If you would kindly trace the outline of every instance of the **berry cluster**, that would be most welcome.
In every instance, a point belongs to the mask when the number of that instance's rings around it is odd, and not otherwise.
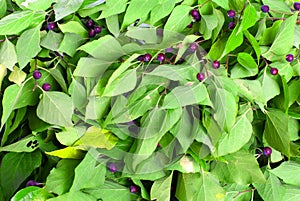
[[[102,32],[102,27],[98,25],[95,25],[95,22],[92,20],[90,19],[86,21],[85,25],[89,30],[88,34],[90,38],[92,38],[96,36],[98,34]]]
[[[42,77],[42,73],[38,70],[36,70],[33,72],[33,76],[35,80],[37,80],[41,78]],[[49,91],[51,89],[51,85],[50,84],[46,82],[46,84],[45,82],[42,86],[42,89],[45,91]]]

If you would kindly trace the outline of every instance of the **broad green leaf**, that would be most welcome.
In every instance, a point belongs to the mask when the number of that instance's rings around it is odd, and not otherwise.
[[[6,16],[0,20],[0,35],[9,35],[18,34],[29,27],[34,27],[43,22],[45,17],[45,12],[25,11],[18,11],[13,13]]]
[[[86,131],[85,127],[81,126],[77,126],[73,127],[66,127],[60,132],[56,132],[55,134],[57,139],[60,143],[64,145],[69,146],[73,145],[73,143],[79,139],[85,132]]]
[[[50,7],[53,2],[56,2],[53,0],[16,0],[16,3],[22,8],[26,8],[34,11],[38,11],[45,10]]]
[[[107,61],[93,58],[87,57],[81,57],[74,72],[75,77],[76,76],[85,77],[97,77],[103,74],[112,63],[112,61]]]
[[[18,153],[8,153],[3,157],[2,162],[0,169],[1,184],[3,191],[4,195],[6,198],[8,200],[18,188],[26,179],[26,178],[30,176],[34,169],[40,166],[41,165],[42,155],[40,151],[34,151],[36,152],[24,153],[26,152]]]
[[[231,77],[234,78],[241,78],[253,76],[257,74],[258,72],[258,67],[255,61],[251,55],[243,52],[238,54],[237,60],[239,64],[234,66],[231,70]]]
[[[255,7],[250,4],[248,4],[243,12],[243,14],[240,27],[239,28],[238,33],[242,31],[244,31],[251,27],[255,25],[256,22],[259,18],[256,11]]]
[[[230,0],[211,0],[214,2],[218,5],[225,9],[225,10],[229,10],[230,9],[229,6],[228,1]]]
[[[203,34],[204,39],[206,40],[210,39],[212,35],[212,31],[218,26],[218,20],[217,16],[213,14],[214,15],[201,15],[201,19],[199,31]]]
[[[299,91],[300,86],[300,82],[297,80],[292,80],[292,81],[288,83],[288,87],[289,99],[289,103],[288,105],[289,107],[296,101],[300,94],[300,89]]]
[[[83,38],[87,37],[87,31],[82,24],[77,21],[70,21],[64,24],[58,24],[59,29],[64,33],[72,33],[77,34]]]
[[[10,73],[9,78],[8,76],[9,81],[13,82],[20,86],[22,83],[26,78],[26,73],[17,67],[15,66],[13,71]]]
[[[73,105],[72,100],[69,96],[61,92],[52,91],[48,92],[44,92],[40,102],[37,108],[37,114],[39,118],[48,123],[51,124],[62,126],[66,126],[67,127],[73,125],[72,121],[73,109]]]
[[[276,13],[277,10],[277,13],[281,16],[282,14],[280,13],[284,13],[288,14],[291,13],[291,10],[289,6],[284,1],[280,1],[266,0],[262,0],[262,2],[270,7],[271,14],[272,13]]]
[[[284,201],[298,201],[300,198],[300,189],[297,187],[289,185],[284,185],[285,188]]]
[[[73,147],[67,147],[65,148],[49,152],[44,152],[48,155],[54,156],[65,159],[67,158],[72,159],[83,159],[81,158],[85,155],[84,154],[81,150],[79,150]]]
[[[88,98],[89,101],[86,107],[86,111],[85,115],[86,119],[100,119],[105,115],[111,104],[111,97],[101,97],[93,96]]]
[[[76,52],[78,47],[86,40],[82,38],[82,37],[74,33],[66,33],[59,46],[58,51],[64,53],[68,54],[70,56],[74,56]]]
[[[208,53],[207,57],[214,61],[217,60],[219,60],[222,55],[222,54],[224,51],[227,40],[227,38],[223,38],[225,37],[218,39],[211,47],[209,52]]]
[[[191,7],[186,5],[179,5],[175,7],[167,21],[164,27],[165,30],[172,31],[177,33],[183,31],[186,27],[191,21],[191,18],[189,14]]]
[[[127,6],[127,1],[129,0],[106,0],[105,6],[106,4],[106,6],[101,13],[99,19],[106,18],[107,18],[114,15],[119,14],[125,11]]]
[[[34,136],[30,136],[32,137],[25,138],[16,142],[3,147],[0,147],[0,152],[4,151],[7,152],[31,152],[35,151],[38,147],[39,146],[34,147],[32,143],[34,141],[38,139]]]
[[[272,173],[281,179],[287,184],[298,186],[300,185],[300,178],[295,175],[299,175],[300,171],[300,165],[298,162],[292,161],[286,161],[282,163],[278,167],[271,170],[268,170]]]
[[[288,18],[282,23],[274,41],[269,50],[269,51],[278,55],[283,55],[288,54],[294,43],[294,33],[296,22],[296,20],[298,15],[296,12],[294,15]]]
[[[84,109],[87,103],[88,103],[87,96],[86,88],[78,81],[75,79],[73,79],[73,80],[69,87],[69,92],[73,101],[74,106],[80,111],[83,111],[84,113]]]
[[[63,39],[63,34],[61,33],[57,33],[53,31],[49,31],[45,37],[43,38],[42,38],[41,42],[41,46],[42,46],[48,49],[53,51],[57,51],[58,50],[61,43]]]
[[[97,187],[103,185],[105,180],[106,168],[104,164],[97,164],[97,157],[99,154],[98,150],[92,149],[87,153],[86,153],[85,157],[75,169],[75,174],[73,184],[70,189],[70,192],[78,191],[82,189]]]
[[[120,33],[119,20],[118,15],[112,15],[112,16],[105,18],[107,27],[110,32],[116,37],[118,37]]]
[[[263,30],[261,30],[262,38],[260,38],[259,43],[261,45],[268,45],[272,44],[275,39],[277,34],[278,34],[281,23],[282,25],[283,20],[278,20],[274,22],[271,27],[266,28],[264,27],[260,28]],[[265,23],[266,23],[264,19],[264,25],[262,26],[266,26]],[[256,35],[256,39],[258,39],[257,37]]]
[[[55,21],[57,21],[69,15],[74,13],[80,8],[82,3],[83,3],[83,0],[59,0],[54,6],[55,17]]]
[[[195,200],[200,188],[200,182],[201,176],[199,173],[193,174],[191,173],[187,174],[179,173],[177,181],[176,192],[175,190],[176,194],[175,195],[178,200],[182,201],[186,201]]]
[[[247,185],[229,184],[228,184],[223,188],[226,190],[226,194],[225,201],[233,201],[231,200],[238,201],[246,201],[251,200],[251,196],[253,191],[251,191],[251,188]]]
[[[24,188],[19,191],[12,197],[11,201],[17,201],[32,200],[36,200],[45,201],[50,198],[54,197],[53,194],[50,193],[43,188],[38,187],[34,186],[31,186]]]
[[[5,14],[7,10],[7,5],[6,0],[0,0],[0,18],[2,18]]]
[[[96,201],[97,199],[92,195],[85,193],[81,191],[77,191],[73,192],[68,192],[64,194],[57,197],[51,198],[46,201],[70,201],[74,200],[75,197],[77,199],[75,200],[82,201]]]
[[[80,161],[79,160],[69,159],[61,159],[57,164],[56,168],[53,168],[47,178],[45,186],[46,190],[61,195],[68,192],[72,184],[74,177],[74,171],[76,167]]]
[[[136,40],[141,40],[148,44],[156,44],[158,42],[157,29],[153,28],[146,28],[148,29],[136,27],[132,27],[127,31],[125,35],[131,38],[138,39]]]
[[[206,105],[211,106],[212,104],[209,98],[209,95],[205,86],[202,82],[198,84],[189,86],[179,86],[175,88],[169,93],[165,96],[163,107],[163,108],[168,109],[172,109],[189,105],[199,104],[202,105]]]
[[[1,44],[0,53],[0,64],[4,66],[6,68],[12,71],[14,66],[17,62],[17,55],[15,47],[16,46],[7,39],[5,39],[5,41]]]
[[[151,188],[151,193],[150,191],[151,196],[151,200],[157,199],[155,200],[160,201],[169,201],[170,199],[170,190],[172,181],[173,173],[173,172],[167,177],[165,177],[155,181],[154,182]]]
[[[112,149],[116,144],[118,142],[118,138],[113,135],[110,131],[93,126],[90,126],[85,133],[79,140],[75,142],[73,146],[80,149],[87,150],[91,147],[96,148],[104,148],[108,150]]]
[[[225,49],[222,56],[220,57],[223,57],[230,52],[234,50],[238,47],[243,43],[243,34],[242,32],[238,32],[239,28],[238,24],[231,33],[226,44]]]
[[[280,94],[280,89],[278,84],[274,78],[270,74],[267,70],[267,68],[266,68],[263,73],[258,79],[261,83],[265,99],[266,103],[267,102],[271,99]]]
[[[292,77],[294,76],[294,72],[292,67],[291,67],[290,63],[286,62],[272,62],[270,65],[270,67],[273,67],[278,69],[278,74],[285,77],[287,83],[288,82],[289,82]]]
[[[256,59],[257,57],[258,63],[259,63],[261,52],[259,45],[254,36],[250,34],[246,29],[244,32],[244,34],[251,44],[256,54]]]
[[[224,15],[220,10],[214,9],[213,11],[213,15],[216,15],[218,23],[216,28],[213,30],[212,35],[212,39],[213,43],[217,38],[218,40],[220,32],[222,30],[224,23],[225,20]]]
[[[166,168],[168,170],[175,170],[180,172],[181,173],[196,173],[200,171],[200,169],[199,165],[191,156],[185,155],[184,156],[180,158],[181,159],[177,161]]]
[[[199,36],[193,35],[189,35],[185,36],[183,40],[180,45],[181,45],[181,46],[178,51],[176,55],[175,63],[176,62],[181,58],[184,57],[185,52],[189,50],[188,49],[191,43],[195,42],[198,38],[199,40]],[[197,65],[197,68],[195,64],[195,66],[191,65],[192,66],[198,70]],[[194,63],[188,61],[189,64]],[[197,51],[198,50],[201,48],[197,47]],[[198,62],[198,57],[197,60],[196,62]]]
[[[290,154],[290,135],[288,129],[288,117],[285,113],[280,110],[276,109],[274,109],[267,111],[266,114],[267,119],[265,125],[265,129],[263,134],[269,145],[281,152],[287,156],[291,155]]]
[[[161,1],[157,1],[157,2],[156,6],[151,10],[150,20],[150,24],[153,25],[157,24],[155,23],[157,22],[163,18],[169,15],[172,11],[175,6],[176,2],[176,0],[163,0]]]

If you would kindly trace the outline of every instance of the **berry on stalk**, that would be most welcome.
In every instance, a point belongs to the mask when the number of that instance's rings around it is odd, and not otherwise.
[[[42,75],[40,71],[39,70],[35,70],[33,73],[34,80],[35,78],[36,80],[41,78]]]
[[[133,185],[131,185],[130,188],[130,192],[132,193],[136,193],[138,190],[137,186]]]
[[[262,12],[266,13],[269,12],[269,6],[267,5],[262,5],[261,8]]]
[[[53,30],[57,27],[56,26],[55,22],[49,22],[47,25],[48,30]]]
[[[220,66],[220,62],[218,61],[213,61],[212,66],[213,68],[218,69]]]
[[[189,47],[189,51],[192,53],[196,51],[198,47],[197,43],[191,43]]]
[[[92,38],[96,36],[96,33],[94,29],[90,29],[92,30],[89,30],[88,34],[90,38]]]
[[[87,28],[92,28],[94,25],[94,21],[90,19],[85,23],[87,24],[85,24]]]
[[[117,165],[114,163],[109,163],[108,166],[109,171],[113,173],[115,173],[117,170]]]
[[[192,16],[195,21],[200,21],[200,19],[201,17],[199,12],[198,9],[194,9],[190,11],[190,15]]]
[[[270,156],[272,152],[272,149],[269,147],[265,147],[263,150],[263,154],[266,156]]]
[[[97,34],[101,33],[102,29],[102,27],[100,26],[95,26],[94,29],[95,33]]]
[[[165,59],[165,54],[164,53],[160,53],[157,55],[157,59],[159,62],[163,62]]]
[[[291,62],[294,60],[294,56],[291,54],[287,54],[286,57],[286,61]]]
[[[42,85],[42,89],[45,91],[49,91],[51,89],[51,85],[49,83],[45,83]]]
[[[144,60],[145,62],[149,62],[151,60],[152,56],[148,53],[144,55]]]
[[[227,16],[230,18],[234,18],[236,14],[237,13],[233,10],[230,10],[227,12]]]
[[[300,2],[295,2],[294,5],[295,10],[299,11],[300,9]]]
[[[272,68],[271,67],[270,72],[272,75],[277,75],[278,73],[278,69],[276,68]]]
[[[197,79],[200,81],[203,81],[205,78],[205,74],[201,72],[200,71],[197,75]]]

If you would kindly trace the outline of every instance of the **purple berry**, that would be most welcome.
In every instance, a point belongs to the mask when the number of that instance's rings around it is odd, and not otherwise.
[[[144,55],[141,55],[137,57],[137,60],[141,62],[145,61],[144,60]]]
[[[40,71],[39,70],[35,70],[33,73],[34,80],[35,78],[36,80],[41,78],[42,75]]]
[[[144,60],[145,62],[149,62],[151,60],[152,56],[148,53],[144,55]]]
[[[163,62],[165,59],[165,54],[164,53],[160,53],[157,55],[157,59],[159,62]]]
[[[94,25],[94,21],[90,19],[85,23],[87,24],[85,24],[87,28],[92,28]]]
[[[205,78],[205,74],[201,72],[197,74],[197,78],[199,81],[203,81]]]
[[[194,9],[190,11],[190,15],[193,17],[195,21],[200,21],[200,14],[198,10],[199,9]]]
[[[295,2],[294,5],[295,10],[298,10],[296,11],[300,10],[300,2]]]
[[[262,5],[261,8],[262,12],[266,13],[269,12],[269,6],[267,5]]]
[[[213,61],[212,66],[213,68],[218,69],[220,66],[220,62],[218,61]]]
[[[159,36],[163,36],[163,29],[157,29],[156,32],[157,35]]]
[[[187,28],[192,28],[193,26],[193,22],[191,22],[188,26],[187,24]]]
[[[130,188],[130,192],[132,193],[136,193],[138,191],[138,187],[134,185],[131,185]]]
[[[49,22],[47,25],[48,30],[53,30],[57,27],[56,26],[55,22]]]
[[[94,29],[89,30],[89,33],[88,34],[90,38],[91,38],[95,37],[96,33]]]
[[[270,72],[272,75],[277,75],[278,73],[278,69],[276,68],[272,68],[271,67]]]
[[[234,29],[235,25],[236,26],[235,22],[229,22],[228,25],[229,30],[230,29]]]
[[[94,29],[95,33],[97,34],[101,33],[102,29],[102,27],[100,26],[95,26]]]
[[[234,18],[236,14],[237,13],[233,10],[230,10],[227,12],[227,16],[230,18]]]
[[[294,56],[292,54],[288,54],[287,56],[286,54],[286,61],[291,62],[294,60]]]
[[[49,83],[45,83],[42,85],[42,89],[45,91],[49,91],[51,89],[51,85]]]
[[[270,156],[272,152],[272,149],[269,147],[265,147],[263,150],[263,154],[266,156]]]
[[[192,53],[196,51],[198,47],[198,44],[196,43],[191,43],[189,47],[189,51]]]
[[[29,180],[26,184],[26,186],[37,186],[41,185],[41,184],[33,180]]]
[[[109,163],[108,166],[108,168],[110,172],[115,173],[117,170],[118,169],[116,164],[114,163]]]

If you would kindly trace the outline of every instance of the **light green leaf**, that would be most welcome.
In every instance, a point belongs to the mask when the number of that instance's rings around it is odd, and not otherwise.
[[[257,14],[255,7],[250,4],[248,4],[245,9],[243,13],[243,14],[240,27],[239,28],[238,33],[241,33],[239,32],[244,31],[251,27],[255,25],[256,21],[260,18],[259,17]]]
[[[101,13],[100,17],[97,19],[107,18],[114,15],[121,13],[125,11],[127,6],[127,1],[129,0],[106,0],[105,6],[106,6]]]
[[[150,20],[150,24],[153,25],[160,20],[170,14],[175,6],[176,2],[176,0],[163,0],[161,1],[157,1],[157,3],[155,7],[151,10]]]
[[[85,132],[86,131],[85,127],[81,126],[77,126],[73,127],[66,127],[60,132],[56,132],[55,134],[57,139],[60,143],[64,145],[69,146],[73,145],[73,143],[79,139]]]
[[[266,68],[263,73],[258,79],[261,82],[263,91],[265,97],[265,101],[267,102],[271,99],[280,94],[280,88],[277,82],[276,81],[270,74],[267,70],[267,68]]]
[[[53,51],[57,51],[59,48],[61,41],[62,43],[63,38],[63,34],[61,33],[57,33],[53,31],[49,31],[45,37],[43,38],[42,38],[41,42],[41,46],[42,46]]]
[[[32,152],[38,148],[38,145],[37,147],[33,147],[31,146],[33,141],[38,139],[34,136],[30,136],[32,137],[25,138],[16,142],[3,147],[0,147],[0,152],[4,151],[7,152]]]
[[[38,11],[45,10],[50,7],[53,2],[56,2],[53,0],[16,0],[16,2],[19,6],[25,10],[27,10],[23,8],[26,8],[34,11]]]
[[[119,20],[118,15],[112,15],[112,16],[105,18],[106,24],[109,31],[116,37],[118,37],[120,33]]]
[[[74,33],[66,33],[64,36],[64,37],[59,46],[58,51],[62,53],[65,53],[71,56],[71,57],[74,56],[76,52],[78,47],[85,41],[85,39],[78,35]]]
[[[87,37],[87,31],[83,26],[82,24],[77,21],[69,21],[66,23],[62,24],[58,24],[59,29],[64,33],[72,33],[77,34],[83,38]]]
[[[241,78],[253,76],[257,74],[258,72],[258,67],[255,61],[251,55],[247,53],[241,52],[243,53],[238,53],[238,55],[237,60],[240,65],[235,65],[231,70],[231,77],[234,78]]]
[[[167,21],[164,27],[165,30],[173,31],[175,32],[179,32],[183,31],[186,27],[191,21],[191,18],[189,14],[191,7],[186,5],[179,5],[175,7]]]
[[[295,175],[300,175],[300,164],[294,161],[286,161],[282,163],[281,162],[280,166],[274,169],[270,170],[269,171],[281,179],[287,184],[298,186],[300,185],[300,178]]]
[[[257,57],[258,63],[259,63],[261,52],[259,45],[254,36],[250,34],[246,29],[244,32],[244,34],[251,44],[256,54],[256,59]]]
[[[69,96],[64,93],[60,92],[51,91],[49,92],[44,92],[41,100],[37,108],[37,114],[39,118],[48,123],[51,124],[62,126],[66,126],[67,127],[73,125],[72,121],[71,121],[73,113],[73,105],[72,100]]]
[[[169,201],[170,199],[170,191],[172,180],[173,172],[167,177],[165,177],[158,180],[154,181],[153,185],[152,185],[150,194],[151,196],[151,200],[157,199],[155,200],[160,201]]]
[[[202,33],[205,40],[206,40],[210,39],[212,35],[212,31],[218,26],[218,19],[216,15],[201,15],[200,30],[199,28],[200,33]]]
[[[12,197],[11,201],[16,201],[33,200],[43,200],[43,201],[48,199],[54,197],[53,194],[50,193],[43,188],[42,188],[35,186],[31,186],[24,188],[19,191]]]
[[[2,18],[5,14],[7,10],[7,5],[6,0],[0,0],[0,18]]]
[[[17,55],[15,47],[16,46],[7,39],[2,43],[0,50],[0,64],[1,64],[6,68],[12,71],[14,66],[17,62]]]
[[[9,81],[13,82],[20,86],[22,83],[26,78],[26,73],[22,71],[22,70],[15,66],[13,71],[10,73],[9,78],[8,76]]]
[[[81,191],[76,191],[72,192],[68,192],[64,194],[57,197],[51,198],[46,201],[70,201],[74,200],[75,197],[78,201],[96,201],[96,198],[93,196],[89,194],[85,193]]]
[[[4,65],[0,64],[0,90],[2,85],[3,80],[7,74],[7,69]]]
[[[284,201],[298,201],[300,198],[300,189],[297,187],[289,185],[284,185],[284,186],[286,190],[284,196]]]
[[[84,155],[84,153],[80,150],[77,149],[73,147],[67,147],[65,148],[49,152],[44,152],[48,155],[54,156],[65,159],[67,158],[72,159],[82,159]]]
[[[54,6],[55,17],[55,21],[57,21],[69,15],[74,13],[80,8],[82,3],[83,3],[83,0],[59,0]]]
[[[220,57],[223,57],[230,52],[234,50],[238,47],[243,43],[243,34],[242,32],[238,32],[239,28],[239,25],[237,25],[231,33],[226,44],[225,49],[222,56]]]
[[[76,76],[83,77],[97,77],[103,74],[112,63],[112,61],[107,61],[93,58],[89,57],[81,57],[74,72],[75,77]]]
[[[214,2],[218,5],[225,9],[225,10],[229,10],[230,8],[229,7],[228,0],[211,0]]]

